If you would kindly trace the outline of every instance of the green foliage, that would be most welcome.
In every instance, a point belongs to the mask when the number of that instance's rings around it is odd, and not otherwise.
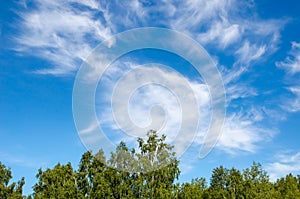
[[[204,193],[207,188],[206,184],[206,180],[203,178],[195,178],[197,179],[192,179],[191,183],[184,183],[180,186],[179,184],[179,191],[177,195],[174,195],[179,199],[200,199],[204,197]]]
[[[33,188],[34,192],[34,198],[40,199],[44,198],[48,198],[50,199],[59,198],[63,199],[68,198],[81,198],[79,193],[77,189],[77,182],[74,171],[70,163],[66,164],[67,165],[62,165],[58,163],[53,169],[47,169],[46,171],[42,171],[40,168],[36,176],[38,180],[38,182]]]
[[[276,193],[274,192],[274,188],[270,182],[269,181],[269,177],[265,171],[262,168],[261,164],[257,163],[254,162],[253,165],[249,168],[245,169],[243,173],[244,181],[244,198],[254,199],[259,198],[276,198]]]
[[[297,178],[293,176],[292,175],[291,173],[284,178],[278,179],[275,185],[276,190],[278,190],[281,196],[281,198],[285,199],[289,199],[300,198],[300,193]],[[299,179],[299,176],[298,177]]]
[[[172,192],[174,188],[174,180],[178,178],[180,173],[179,166],[179,161],[175,157],[175,153],[172,152],[173,147],[165,143],[166,136],[165,138],[164,134],[160,139],[154,130],[148,133],[148,138],[145,143],[143,139],[138,139],[139,147],[141,153],[136,155],[138,162],[138,168],[140,172],[140,176],[139,179],[140,183],[139,187],[147,187],[143,191],[142,197],[151,198],[174,198]]]
[[[22,193],[22,188],[25,183],[24,178],[17,182],[9,183],[12,177],[11,170],[4,165],[0,162],[0,198],[3,199],[16,199],[23,198]]]
[[[129,149],[123,141],[116,148],[115,152],[111,153],[110,158],[107,160],[102,149],[94,155],[89,151],[83,154],[77,170],[74,170],[70,163],[65,165],[57,164],[51,169],[42,170],[40,168],[36,176],[38,181],[33,187],[34,193],[26,198],[37,199],[43,198],[56,199],[74,198],[81,199],[87,198],[92,199],[104,198],[111,199],[157,198],[162,199],[231,199],[300,199],[300,176],[295,177],[291,174],[272,183],[260,164],[254,162],[252,166],[241,171],[234,168],[228,169],[221,166],[213,169],[209,185],[204,178],[196,178],[184,183],[174,183],[178,178],[180,173],[179,166],[179,162],[172,151],[173,147],[165,143],[166,136],[159,137],[155,131],[150,131],[146,140],[138,139],[138,149]],[[22,194],[23,179],[15,183],[8,183],[12,177],[10,170],[0,163],[0,199],[12,199],[25,198]]]

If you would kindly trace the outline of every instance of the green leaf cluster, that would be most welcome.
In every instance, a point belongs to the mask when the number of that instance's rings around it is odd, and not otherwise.
[[[17,182],[10,183],[11,177],[12,179],[12,174],[10,168],[8,168],[3,164],[0,161],[0,199],[16,199],[23,198],[22,193],[23,189],[22,189],[25,182],[24,178]]]

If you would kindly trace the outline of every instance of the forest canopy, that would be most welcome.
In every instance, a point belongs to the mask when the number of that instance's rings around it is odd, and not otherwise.
[[[248,168],[241,171],[235,168],[225,168],[222,166],[213,169],[210,179],[199,177],[193,179],[189,182],[181,183],[177,182],[180,174],[179,163],[173,151],[173,147],[165,142],[166,135],[159,136],[155,131],[149,131],[145,140],[138,138],[138,150],[128,148],[126,143],[122,142],[117,146],[115,151],[110,156],[107,160],[102,150],[95,154],[90,151],[83,154],[77,169],[74,169],[70,162],[64,165],[59,163],[53,167],[45,170],[39,169],[36,176],[37,181],[33,188],[33,194],[24,197],[22,188],[25,182],[24,178],[16,182],[10,182],[12,178],[12,171],[0,162],[0,199],[36,198],[34,199],[55,198],[59,199],[70,198],[105,198],[118,199],[147,198],[210,199],[228,198],[229,199],[259,199],[263,198],[267,199],[286,198],[295,199],[300,198],[300,176],[294,176],[290,173],[283,178],[278,179],[274,182],[271,182],[267,173],[260,164],[255,162]]]

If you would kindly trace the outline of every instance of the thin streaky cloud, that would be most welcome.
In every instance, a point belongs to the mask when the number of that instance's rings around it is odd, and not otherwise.
[[[282,109],[288,112],[296,112],[300,111],[300,86],[293,86],[286,89],[291,93],[288,94],[292,94],[287,97],[283,98],[283,102],[281,104]]]
[[[274,128],[272,129],[265,127],[260,123],[265,120],[265,115],[259,110],[253,106],[246,110],[242,110],[228,114],[227,115],[222,134],[216,146],[216,148],[229,154],[236,156],[247,153],[249,154],[256,153],[261,149],[261,143],[265,143],[272,140],[272,139],[278,132],[278,130]]]
[[[297,73],[300,72],[300,43],[293,41],[291,44],[291,49],[288,54],[284,61],[282,61],[276,62],[276,66],[285,70],[290,74],[292,75]]]
[[[22,156],[22,154],[14,155],[16,154],[2,153],[0,151],[0,157],[2,161],[9,162],[10,164],[14,164],[31,168],[37,168],[41,167],[48,164],[46,163],[48,162],[44,162],[34,159],[30,158],[26,156]]]
[[[78,2],[72,1],[68,2],[54,1],[46,1],[42,3],[37,3],[37,8],[33,10],[27,10],[19,15],[23,20],[19,23],[22,28],[21,34],[15,39],[19,45],[16,49],[18,52],[29,53],[34,52],[35,55],[47,60],[50,61],[51,65],[47,67],[42,67],[38,72],[42,74],[48,74],[59,75],[69,73],[75,71],[83,60],[87,57],[94,47],[101,41],[110,37],[111,33],[110,28],[105,26],[101,20],[95,18],[95,13],[91,10],[79,13],[71,3],[76,3],[82,6],[88,6],[94,9],[99,9],[95,1],[90,1]],[[101,13],[101,10],[97,11]]]
[[[296,75],[299,74],[300,70],[300,43],[294,41],[292,42],[291,43],[291,48],[287,54],[286,58],[282,61],[278,61],[274,64],[279,68],[284,69],[286,73],[286,77],[290,86],[285,89],[289,92],[281,99],[283,99],[281,103],[281,108],[286,111],[291,113],[300,111],[300,85],[298,81],[293,81],[293,77],[297,78]]]
[[[267,165],[266,166],[266,170],[269,172],[270,178],[273,181],[290,173],[294,174],[300,172],[300,152],[296,152],[286,151],[281,153],[276,156],[277,161],[270,163]]]

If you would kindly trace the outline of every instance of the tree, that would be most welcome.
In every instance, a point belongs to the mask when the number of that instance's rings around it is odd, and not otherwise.
[[[19,199],[23,198],[22,194],[23,190],[23,186],[25,183],[25,181],[23,177],[19,182],[14,182],[10,184],[10,179],[11,181],[12,175],[11,170],[5,166],[5,165],[0,162],[0,199]]]
[[[265,198],[266,199],[271,199],[278,198],[278,193],[276,192],[272,183],[270,183],[269,178],[266,171],[263,170],[261,164],[254,162],[253,163],[251,167],[244,170],[243,173],[244,183],[243,188],[244,186],[243,196],[244,198],[255,199]]]
[[[76,174],[79,192],[86,198],[113,198],[113,192],[114,186],[109,182],[113,181],[113,175],[110,171],[105,162],[106,162],[103,150],[100,150],[96,155],[92,155],[91,151],[84,153],[81,159],[78,170]]]
[[[173,146],[169,145],[165,143],[166,135],[159,137],[156,131],[149,131],[147,134],[147,139],[145,140],[138,138],[138,149],[129,149],[124,142],[121,142],[119,146],[116,148],[116,152],[112,153],[110,159],[107,161],[106,178],[111,187],[115,187],[112,190],[114,198],[173,198],[174,182],[178,177],[180,172],[178,165],[179,163],[175,156],[175,153],[172,152]]]
[[[124,142],[121,142],[116,148],[116,152],[111,153],[111,156],[107,163],[108,166],[106,172],[106,177],[108,180],[110,188],[111,187],[113,187],[112,192],[114,198],[134,198],[133,188],[134,160],[134,154],[132,149],[131,152]]]
[[[146,139],[138,138],[138,148],[136,149],[127,147],[126,143],[121,142],[107,160],[102,149],[94,155],[89,151],[83,154],[77,170],[73,169],[70,163],[65,165],[57,164],[53,169],[39,170],[36,176],[38,180],[34,187],[34,193],[32,196],[37,199],[42,198],[80,198],[85,198],[92,199],[96,198],[119,199],[155,198],[198,199],[282,199],[300,198],[300,176],[295,177],[290,174],[274,183],[270,182],[267,172],[263,170],[261,164],[253,162],[252,166],[241,171],[234,168],[228,169],[221,166],[213,169],[208,187],[204,178],[196,178],[189,182],[175,184],[175,180],[178,179],[180,172],[179,167],[179,163],[173,151],[173,147],[165,142],[166,135],[159,136],[156,131],[148,131]],[[11,177],[11,172],[4,165],[0,164],[0,199],[5,198],[22,198],[22,187],[24,183],[24,179],[16,183],[8,184]]]
[[[210,182],[210,188],[208,191],[208,198],[213,198],[218,199],[229,198],[229,194],[227,190],[227,186],[228,174],[229,173],[228,169],[227,169],[222,166],[219,167],[214,169],[213,170],[213,171]]]
[[[183,183],[180,187],[180,189],[178,195],[178,199],[199,199],[203,198],[204,191],[206,190],[207,186],[206,187],[206,182],[204,178],[194,178],[196,179],[192,179],[191,183],[187,182],[188,183]]]
[[[229,194],[229,198],[236,199],[242,199],[243,191],[243,177],[240,171],[234,168],[233,168],[228,171],[228,175],[226,181],[226,187],[228,191]]]
[[[89,151],[83,154],[77,171],[74,171],[70,164],[64,165],[58,164],[52,169],[48,169],[45,171],[39,170],[37,176],[38,182],[34,187],[34,198],[115,198],[113,199],[122,198],[174,198],[174,192],[175,188],[174,181],[178,178],[180,171],[178,165],[179,163],[172,151],[173,147],[165,143],[166,136],[159,137],[155,131],[149,131],[146,140],[138,139],[139,148],[137,153],[135,149],[129,149],[123,141],[116,148],[115,152],[112,152],[110,157],[107,161],[102,150],[94,155]]]
[[[43,198],[59,198],[63,199],[74,198],[83,198],[83,195],[81,195],[77,188],[77,183],[75,173],[70,163],[66,164],[67,165],[62,165],[59,163],[52,169],[47,169],[46,171],[42,171],[42,169],[39,169],[38,173],[36,176],[38,179],[38,183],[35,184],[33,188],[35,193],[34,194],[34,198],[38,198],[36,199]]]
[[[286,199],[291,199],[300,198],[300,193],[297,182],[297,178],[295,177],[291,174],[289,174],[284,178],[278,179],[276,183],[275,184],[276,189],[280,192],[281,196],[281,198]]]
[[[159,137],[156,131],[149,131],[147,135],[148,136],[146,142],[140,138],[138,140],[140,152],[139,154],[136,154],[139,164],[138,165],[140,173],[140,181],[142,182],[142,186],[147,188],[144,190],[143,197],[150,198],[173,198],[174,183],[175,179],[178,179],[180,173],[179,166],[179,162],[176,158],[174,152],[172,152],[173,146],[169,145],[165,143],[166,135]]]

